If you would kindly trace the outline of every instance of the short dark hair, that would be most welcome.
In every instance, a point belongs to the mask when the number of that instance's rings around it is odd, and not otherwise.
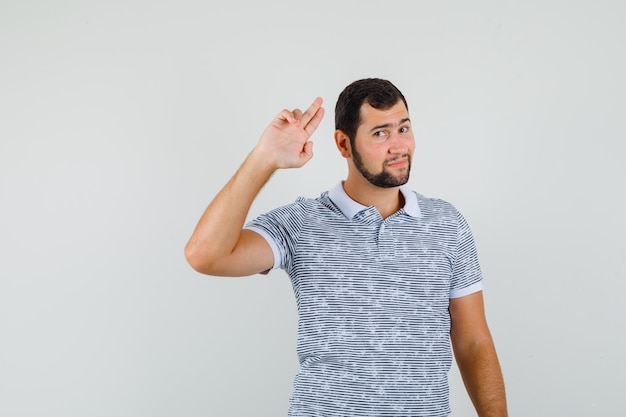
[[[363,103],[366,102],[375,109],[386,110],[394,106],[398,101],[402,100],[408,111],[408,106],[405,98],[397,87],[387,80],[376,78],[367,78],[359,80],[353,82],[344,89],[339,96],[335,108],[335,129],[343,131],[349,138],[352,145],[358,128],[361,122],[360,110]]]

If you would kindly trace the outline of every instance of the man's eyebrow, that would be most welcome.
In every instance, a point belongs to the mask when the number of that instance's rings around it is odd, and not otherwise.
[[[387,128],[396,125],[398,126],[410,121],[410,119],[408,118],[403,118],[396,124],[392,123],[388,123],[380,125],[375,126],[369,131],[370,133],[376,130]]]

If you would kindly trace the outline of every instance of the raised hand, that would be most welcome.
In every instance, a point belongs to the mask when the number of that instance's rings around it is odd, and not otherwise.
[[[319,125],[324,115],[324,110],[322,106],[322,99],[318,96],[304,113],[300,109],[288,110],[282,110],[264,131],[254,151],[261,154],[266,161],[273,169],[301,167],[313,157],[313,143],[310,138]]]
[[[198,271],[206,274],[224,276],[236,276],[249,275],[270,269],[274,262],[272,249],[264,238],[251,230],[242,230],[247,214],[254,199],[260,190],[276,169],[302,166],[313,156],[310,137],[319,125],[324,115],[322,99],[318,97],[304,113],[298,109],[281,111],[264,131],[257,145],[231,179],[214,198],[201,217],[185,249],[185,256],[192,267]]]

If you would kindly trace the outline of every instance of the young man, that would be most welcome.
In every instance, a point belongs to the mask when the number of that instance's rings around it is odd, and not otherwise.
[[[283,110],[264,131],[258,143],[228,184],[218,193],[201,218],[186,247],[186,260],[200,273],[222,276],[244,276],[282,267],[290,276],[298,305],[298,352],[300,364],[289,411],[289,416],[446,416],[450,414],[447,375],[452,359],[451,344],[466,387],[479,416],[507,416],[504,385],[497,356],[484,314],[481,275],[472,235],[464,217],[448,202],[426,198],[406,188],[415,144],[405,97],[389,80],[365,79],[349,84],[340,95],[335,110],[335,143],[348,165],[348,177],[316,199],[302,198],[260,216],[243,227],[251,202],[275,170],[302,166],[313,156],[310,138],[325,114],[320,97],[304,112]]]

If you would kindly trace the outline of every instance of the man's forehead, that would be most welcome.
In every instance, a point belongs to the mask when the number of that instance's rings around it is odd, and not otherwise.
[[[361,125],[377,125],[382,123],[380,122],[391,123],[398,123],[409,118],[407,109],[403,101],[399,100],[398,102],[388,109],[376,109],[366,102],[363,103],[360,109],[360,113]]]

